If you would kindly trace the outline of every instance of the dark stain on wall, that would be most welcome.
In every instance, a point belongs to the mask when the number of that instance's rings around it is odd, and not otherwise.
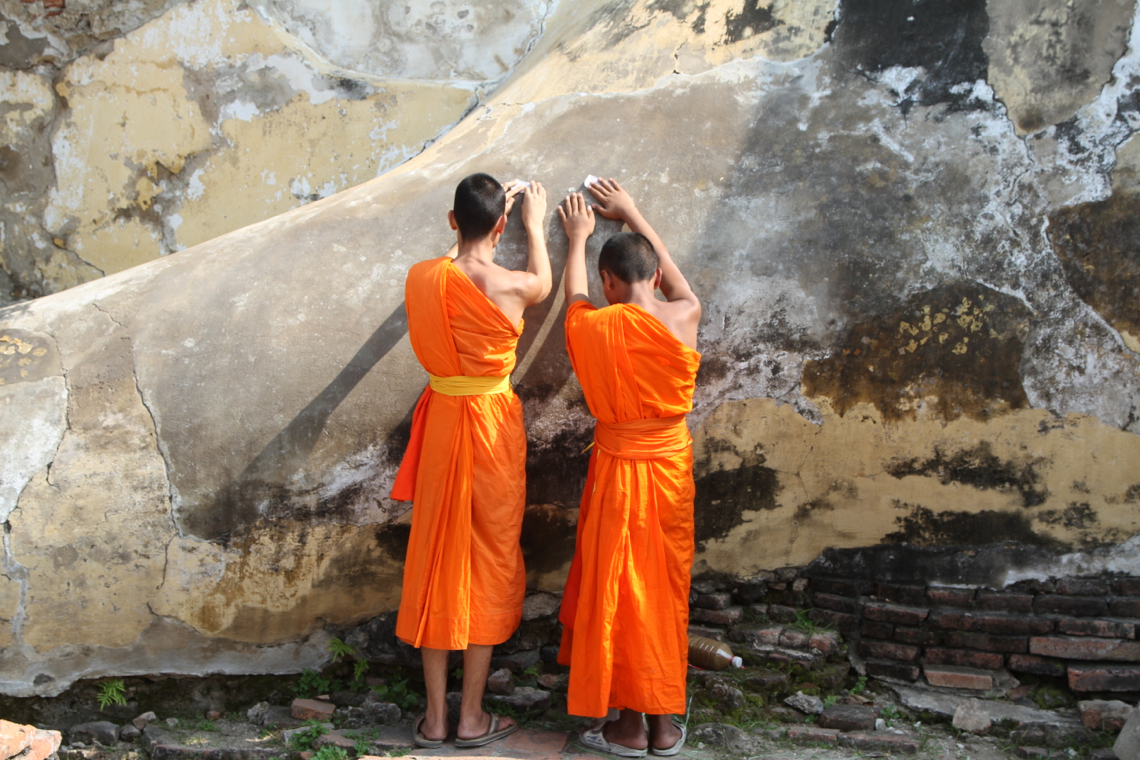
[[[593,427],[583,430],[567,429],[557,434],[551,441],[541,444],[533,440],[528,441],[527,462],[527,504],[555,504],[576,507],[580,501],[588,468],[589,456],[587,449],[593,439]]]
[[[389,556],[402,563],[406,556],[411,527],[410,523],[388,523],[375,529],[374,538],[376,545]]]
[[[739,13],[731,11],[726,12],[726,24],[725,43],[734,43],[768,31],[782,24],[772,13],[772,4],[762,5],[760,0],[745,0],[744,4]]]
[[[745,511],[769,510],[778,507],[775,498],[782,488],[776,470],[760,465],[745,465],[732,470],[718,470],[696,479],[696,495],[694,509],[696,545],[698,549],[703,549],[707,541],[724,537],[735,528],[745,522],[743,515]]]
[[[828,358],[804,362],[803,391],[808,398],[827,397],[840,416],[862,401],[876,406],[886,420],[914,419],[920,406],[933,405],[939,417],[948,421],[964,416],[983,420],[1007,411],[1029,406],[1019,373],[1028,310],[1020,301],[974,283],[955,283],[914,295],[901,307],[884,316],[854,326]]]
[[[1094,527],[1099,521],[1098,516],[1088,503],[1073,503],[1063,510],[1046,510],[1037,514],[1037,520],[1049,525],[1058,525],[1068,528],[1078,530]]]
[[[797,508],[793,518],[798,524],[810,518],[816,513],[834,511],[835,505],[829,497],[837,495],[847,502],[852,502],[858,498],[858,490],[853,482],[846,480],[839,480],[832,484],[825,495],[816,499],[803,503]]]
[[[941,447],[936,447],[933,456],[923,460],[916,458],[895,460],[885,470],[896,478],[917,475],[937,478],[942,484],[959,483],[983,490],[996,490],[1000,492],[1020,492],[1023,507],[1032,507],[1045,503],[1048,493],[1036,468],[1044,461],[1038,458],[1028,458],[1023,461],[1003,460],[994,453],[988,441],[982,441],[973,447],[950,452]]]
[[[1060,260],[1067,280],[1075,292],[1118,331],[1126,331],[1140,339],[1140,262],[1140,196],[1115,194],[1106,200],[1061,209],[1050,215],[1048,232],[1054,251]]]
[[[921,547],[908,544],[880,544],[875,546],[849,549],[827,549],[804,572],[810,578],[826,577],[893,583],[914,583],[971,584],[1002,588],[1011,570],[1039,567],[1051,563],[1057,555],[1041,547],[1014,542],[995,542],[994,537],[987,537],[984,544],[970,547],[956,546]]]
[[[896,508],[909,510],[909,514],[895,518],[899,530],[884,537],[884,543],[906,543],[921,547],[954,545],[959,546],[974,546],[1003,541],[1012,541],[1028,545],[1056,549],[1064,548],[1056,539],[1033,531],[1029,514],[1019,512],[1009,512],[985,510],[978,512],[949,511],[937,512],[922,506],[896,502]]]
[[[911,0],[842,0],[838,15],[840,22],[834,36],[837,51],[842,62],[850,68],[875,73],[897,66],[924,68],[926,76],[914,82],[902,96],[910,96],[922,104],[949,103],[954,110],[980,106],[975,100],[972,106],[969,93],[951,93],[954,85],[986,78],[989,63],[981,45],[990,27],[985,0],[943,0],[939,2],[916,3]]]
[[[834,511],[835,507],[830,500],[821,497],[801,504],[794,513],[793,520],[797,523],[801,523],[809,519],[816,513]]]
[[[556,571],[569,564],[573,556],[576,540],[576,523],[572,512],[549,505],[534,505],[528,507],[524,516],[520,541],[528,576]]]
[[[0,14],[0,23],[6,27],[6,43],[0,47],[0,66],[13,69],[30,69],[41,60],[48,43],[47,36],[33,39],[25,37],[21,31],[20,26]]]

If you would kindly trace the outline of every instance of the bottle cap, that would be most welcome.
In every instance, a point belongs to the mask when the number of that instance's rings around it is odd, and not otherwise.
[[[736,668],[742,668],[743,664],[742,658],[738,656],[734,656],[731,661],[731,665]]]

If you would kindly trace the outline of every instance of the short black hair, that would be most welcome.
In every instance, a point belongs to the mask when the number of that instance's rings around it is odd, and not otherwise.
[[[644,235],[634,232],[618,233],[609,238],[603,246],[598,259],[599,272],[606,270],[619,279],[627,283],[642,282],[654,278],[658,265],[658,258],[651,243]]]
[[[488,174],[477,173],[464,178],[456,188],[453,207],[454,216],[460,233],[464,240],[471,241],[482,239],[491,233],[498,221],[505,211],[505,193],[501,184]]]

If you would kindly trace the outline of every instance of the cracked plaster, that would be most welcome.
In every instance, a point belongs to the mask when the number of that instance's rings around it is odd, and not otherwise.
[[[57,693],[71,678],[142,672],[172,654],[166,672],[295,670],[319,662],[320,625],[344,625],[395,607],[404,506],[385,498],[407,436],[408,415],[424,383],[410,352],[400,304],[406,267],[450,243],[444,221],[455,181],[478,169],[503,177],[540,177],[557,198],[585,175],[618,176],[655,224],[706,304],[699,338],[704,359],[691,417],[701,504],[698,567],[738,574],[807,562],[826,549],[902,540],[933,546],[992,534],[1078,556],[1110,554],[1112,570],[1140,574],[1129,547],[1140,451],[1133,432],[1140,368],[1119,334],[1072,290],[1048,239],[1049,214],[1105,198],[1133,167],[1135,44],[1116,60],[1108,82],[1084,91],[1065,123],[1021,135],[995,85],[972,77],[982,46],[1001,42],[976,35],[994,34],[969,19],[921,19],[920,49],[941,23],[962,24],[965,65],[940,67],[907,58],[907,45],[873,35],[855,40],[841,26],[866,3],[773,5],[768,15],[741,22],[734,4],[561,2],[546,21],[546,34],[497,91],[439,141],[378,179],[221,237],[191,250],[0,313],[3,328],[55,334],[67,370],[70,421],[48,479],[42,472],[21,493],[12,534],[6,537],[10,570],[26,585],[16,645],[0,659],[0,687],[11,693]],[[568,370],[558,293],[528,313],[515,380],[528,417],[528,528],[523,550],[571,533],[591,427],[579,387]],[[82,591],[90,605],[122,603],[130,624],[122,635],[110,636],[92,613],[91,642],[81,664],[66,660],[80,644],[56,642],[45,629],[66,611],[56,586],[40,586],[57,547],[42,515],[72,509],[77,496],[99,485],[134,500],[148,560],[79,553],[72,564],[98,562],[112,587]],[[983,391],[978,405],[951,396],[961,376],[988,376],[987,353],[960,340],[991,337],[979,315],[955,341],[955,362],[920,350],[921,305],[956,287],[995,293],[994,331],[1023,353],[1015,368],[993,374],[1009,393]],[[805,382],[810,368],[888,346],[905,372],[894,397],[853,396],[840,387]],[[100,482],[89,468],[91,445],[137,444],[116,456],[131,464],[132,486]],[[509,224],[499,252],[507,266],[522,267],[523,235],[516,219]],[[532,583],[555,591],[564,572],[555,562],[531,567]],[[556,277],[563,266],[557,220],[547,220]],[[600,220],[590,255],[618,225]],[[292,664],[253,653],[294,651]],[[75,584],[89,581],[74,568],[62,572]]]

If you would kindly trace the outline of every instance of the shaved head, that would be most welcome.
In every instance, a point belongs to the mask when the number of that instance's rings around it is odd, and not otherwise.
[[[490,234],[504,213],[506,198],[502,185],[489,175],[484,173],[477,173],[464,178],[456,188],[453,211],[458,229],[464,240],[471,241],[479,240]]]
[[[601,249],[598,262],[598,271],[609,271],[612,275],[629,284],[653,279],[658,268],[658,258],[649,239],[639,233],[629,232],[616,234],[608,239]]]

